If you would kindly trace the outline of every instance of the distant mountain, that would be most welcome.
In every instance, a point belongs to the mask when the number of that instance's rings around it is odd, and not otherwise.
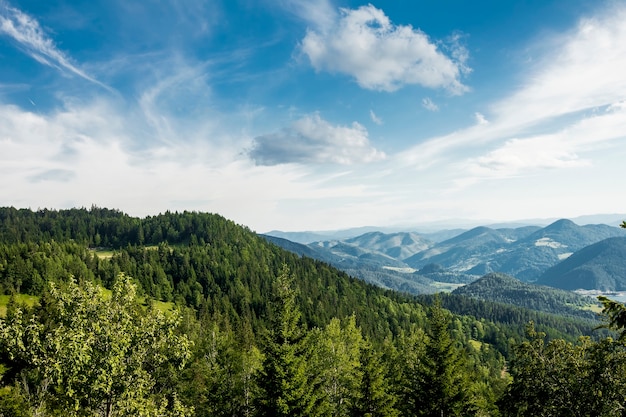
[[[507,229],[503,232],[482,226],[470,230],[455,237],[439,243],[428,249],[405,259],[405,263],[414,268],[419,269],[428,264],[434,263],[458,272],[466,272],[479,265],[487,262],[496,254],[520,236]]]
[[[286,239],[269,235],[262,234],[258,236],[260,236],[266,240],[288,251],[296,254],[300,256],[305,256],[314,259],[322,260],[330,263],[337,260],[333,259],[329,259],[330,254],[321,253],[310,247],[304,244],[299,243]]]
[[[263,235],[277,237],[289,240],[294,242],[306,244],[325,241],[335,241],[344,240],[360,236],[374,232],[379,232],[385,234],[392,234],[409,230],[402,227],[381,227],[366,226],[361,227],[330,231],[320,231],[286,232],[275,230],[265,233]],[[458,231],[450,230],[442,230],[423,235],[431,235],[432,237],[428,237],[429,240],[437,241],[439,236],[446,236],[446,238],[458,233]]]
[[[595,303],[595,299],[564,290],[522,282],[508,275],[499,273],[490,273],[472,283],[454,290],[453,294],[462,295],[483,300],[503,303],[545,312],[590,319],[596,318],[596,314],[586,308]]]
[[[440,231],[432,232],[426,232],[418,231],[417,233],[421,236],[431,241],[436,243],[444,241],[450,239],[463,233],[467,231],[467,229],[445,229]]]
[[[265,237],[274,237],[290,241],[295,243],[306,244],[317,241],[321,241],[334,238],[330,235],[320,232],[286,232],[275,230],[260,234]]]
[[[327,241],[325,242],[318,242],[310,244],[308,246],[325,257],[337,259],[346,266],[354,267],[364,265],[378,267],[389,267],[402,268],[407,266],[403,262],[381,252],[360,247],[356,245],[348,243],[345,241]]]
[[[593,289],[603,291],[626,291],[626,237],[615,237],[606,239],[577,251],[565,260],[544,272],[537,282],[546,285],[570,290],[583,289]]]
[[[466,284],[492,272],[505,273],[527,282],[534,282],[547,270],[570,256],[575,252],[587,246],[611,237],[626,237],[626,230],[602,224],[580,226],[569,220],[560,219],[545,227],[529,226],[496,229],[480,226],[438,242],[417,232],[404,232],[384,233],[380,231],[372,231],[342,239],[331,239],[300,246],[295,242],[274,240],[276,244],[295,253],[321,260],[358,277],[388,288],[414,292],[432,292],[438,288],[428,288],[434,281],[455,284]],[[611,286],[605,277],[605,286]]]
[[[543,228],[528,226],[515,229],[493,229],[485,227],[478,227],[453,238],[440,243],[405,260],[409,266],[418,269],[430,263],[437,263],[452,271],[463,272],[472,275],[481,275],[492,272],[506,273],[524,281],[534,282],[544,271],[568,257],[575,251],[609,237],[626,236],[626,230],[605,225],[591,225],[579,226],[569,220],[561,219]]]
[[[403,260],[434,245],[434,243],[418,234],[413,232],[401,232],[390,234],[386,234],[379,232],[371,232],[359,236],[344,240],[343,242],[371,251],[379,252],[398,260]]]
[[[502,251],[491,259],[491,270],[510,274],[521,280],[531,282],[537,280],[541,274],[551,267],[570,256],[573,252],[610,237],[621,236],[626,236],[626,230],[602,224],[580,226],[569,220],[561,219],[515,242],[506,250]]]
[[[320,242],[307,245],[289,241],[285,239],[267,235],[259,235],[268,241],[284,249],[296,254],[325,262],[355,277],[383,288],[414,294],[434,293],[436,289],[432,284],[432,280],[426,277],[408,272],[401,272],[407,267],[404,263],[382,253],[371,250],[363,249],[355,245],[338,241]]]

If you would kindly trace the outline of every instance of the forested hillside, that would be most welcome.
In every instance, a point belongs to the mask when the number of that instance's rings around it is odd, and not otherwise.
[[[538,314],[521,308],[455,297],[418,298],[382,289],[351,277],[325,263],[284,251],[247,229],[217,215],[191,212],[170,213],[139,219],[114,210],[95,208],[57,211],[0,209],[0,289],[10,297],[5,316],[0,322],[0,414],[20,416],[50,415],[293,416],[533,415],[509,412],[501,403],[518,404],[521,411],[531,403],[530,395],[543,395],[527,380],[510,378],[522,374],[532,361],[524,350],[524,328],[531,319],[537,327],[566,347],[550,354],[567,355],[569,347],[594,353],[588,366],[600,366],[603,360],[611,360],[613,378],[623,378],[622,344],[587,340],[581,349],[575,339],[581,335],[602,336],[593,330],[595,323]],[[25,293],[37,296],[39,301],[33,306],[19,304]],[[533,344],[545,340],[534,331],[528,333]],[[626,395],[626,391],[613,387],[612,396]]]
[[[454,290],[453,294],[466,296],[488,301],[504,303],[539,311],[567,316],[595,319],[596,315],[591,309],[598,304],[597,300],[571,292],[550,287],[525,283],[505,274],[495,273],[490,273],[469,284]]]

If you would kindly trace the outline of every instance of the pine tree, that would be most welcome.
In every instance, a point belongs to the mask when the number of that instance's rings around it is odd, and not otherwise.
[[[361,380],[359,386],[359,393],[351,413],[352,416],[375,417],[398,417],[399,411],[395,408],[396,398],[390,390],[390,384],[386,377],[386,373],[382,359],[382,353],[375,350],[370,344],[366,344],[361,351]]]
[[[287,266],[283,265],[282,271],[274,283],[269,330],[265,336],[262,351],[264,355],[263,366],[257,381],[260,390],[257,407],[259,415],[268,417],[309,416],[313,414],[315,403],[307,375],[307,352],[304,338],[306,334],[300,322],[300,312],[296,304],[296,291],[294,287],[294,279]]]
[[[422,354],[412,359],[413,365],[403,383],[406,403],[411,414],[430,417],[443,417],[463,415],[463,411],[469,406],[467,369],[464,356],[451,337],[449,329],[450,323],[449,313],[442,308],[440,298],[436,297],[430,311],[428,332],[424,340]]]

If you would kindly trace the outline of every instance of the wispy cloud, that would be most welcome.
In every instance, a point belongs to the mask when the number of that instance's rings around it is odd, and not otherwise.
[[[249,156],[259,165],[274,165],[290,163],[311,164],[350,164],[371,162],[385,158],[385,154],[370,145],[367,129],[355,121],[351,126],[335,126],[323,119],[316,113],[295,121],[292,125],[277,132],[256,137],[252,148],[249,152]]]
[[[422,100],[422,106],[426,109],[434,112],[439,110],[439,107],[429,98],[427,97]]]
[[[536,56],[533,64],[529,65],[527,81],[521,89],[493,106],[494,116],[509,124],[533,124],[552,118],[586,109],[607,105],[622,99],[626,96],[626,78],[623,70],[626,66],[626,23],[626,8],[623,3],[614,2],[612,6],[594,16],[581,19],[574,29],[561,35],[542,39],[538,45],[530,47],[530,53]]]
[[[73,74],[109,90],[110,88],[86,73],[71,62],[71,59],[63,52],[57,48],[53,40],[44,31],[37,20],[16,8],[10,6],[7,2],[0,0],[0,33],[11,38],[30,56],[42,64],[62,70],[68,71]]]
[[[465,64],[467,53],[462,53],[460,46],[455,46],[451,56],[446,56],[424,32],[407,25],[394,25],[382,11],[370,5],[354,9],[341,9],[341,16],[332,23],[322,28],[309,30],[301,43],[301,49],[316,70],[342,73],[354,77],[360,86],[367,89],[383,91],[394,91],[406,85],[415,84],[430,88],[443,88],[454,94],[462,94],[469,89],[460,81],[462,74],[470,70]]]
[[[563,129],[553,133],[509,140],[497,148],[484,155],[469,160],[468,170],[472,175],[482,178],[505,177],[544,170],[583,167],[593,165],[592,160],[580,156],[599,147],[616,146],[616,141],[626,136],[626,108],[623,102],[608,107],[606,110],[585,118]]]
[[[332,26],[337,16],[337,12],[335,6],[328,0],[279,0],[279,3],[287,10],[301,19],[304,20],[317,29],[322,30],[331,26]],[[271,0],[271,4],[275,4],[275,0]]]
[[[383,124],[383,120],[375,114],[373,110],[370,109],[370,117],[373,122],[378,125],[382,125]]]
[[[542,52],[525,71],[527,80],[522,87],[488,108],[488,117],[482,112],[474,112],[475,124],[467,128],[425,141],[402,153],[399,158],[410,166],[422,167],[438,160],[450,161],[465,157],[468,163],[464,165],[476,178],[517,175],[543,168],[568,168],[586,166],[594,162],[583,155],[617,138],[626,136],[622,121],[624,114],[619,104],[626,96],[626,80],[621,69],[626,68],[626,51],[623,47],[626,41],[626,6],[615,7],[594,17],[582,19],[573,31],[550,38],[543,38],[541,47],[537,46],[536,53]],[[460,175],[466,177],[469,172],[459,170]],[[594,130],[584,128],[593,124]],[[487,153],[482,149],[489,144]],[[606,108],[606,113],[596,110]],[[594,140],[582,140],[586,137]]]

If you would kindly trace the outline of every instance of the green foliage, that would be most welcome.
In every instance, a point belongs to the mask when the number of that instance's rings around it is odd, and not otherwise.
[[[136,287],[127,276],[121,275],[114,285],[111,297],[104,297],[102,289],[88,282],[80,285],[71,280],[62,288],[52,283],[38,306],[31,312],[19,307],[0,322],[0,345],[14,371],[24,382],[24,391],[37,393],[36,398],[29,400],[32,411],[78,416],[98,414],[105,416],[118,416],[133,415],[142,416],[163,415],[182,416],[190,413],[178,401],[174,392],[168,393],[155,370],[180,369],[189,357],[190,345],[187,338],[175,332],[180,317],[173,313],[167,316],[155,310],[146,311],[137,300]]]
[[[259,375],[258,385],[262,393],[258,397],[258,411],[260,416],[308,416],[313,414],[315,403],[311,386],[307,377],[307,364],[308,354],[304,340],[305,332],[300,321],[300,313],[295,302],[294,278],[285,264],[274,285],[271,314],[271,324],[264,339],[262,350],[264,356],[262,370]]]
[[[570,352],[578,335],[590,333],[597,323],[535,312],[523,308],[443,294],[432,309],[433,297],[414,297],[374,287],[334,269],[327,264],[285,252],[242,227],[219,216],[202,213],[168,213],[139,220],[111,210],[94,208],[63,211],[25,211],[0,208],[0,284],[4,293],[27,292],[41,296],[38,308],[10,304],[1,326],[0,360],[9,367],[0,382],[0,411],[70,415],[106,415],[106,404],[113,404],[110,414],[149,415],[159,410],[181,415],[193,414],[223,416],[307,415],[368,416],[436,415],[499,415],[496,404],[510,379],[503,376],[510,344],[523,340],[524,324],[534,319],[550,339],[563,338],[555,351]],[[587,387],[600,386],[608,399],[620,397],[623,347],[615,342],[589,340],[585,354],[596,372]],[[527,379],[521,359],[510,371],[526,384],[538,384]],[[156,310],[154,299],[177,305],[183,313]],[[87,246],[107,246],[111,256],[100,258]],[[603,376],[615,381],[612,389]],[[68,270],[76,280],[68,280]]]
[[[30,412],[27,398],[23,394],[18,386],[7,386],[0,388],[0,416],[15,417],[31,417],[32,413]]]
[[[596,319],[595,313],[583,309],[594,302],[588,297],[584,297],[571,292],[554,288],[526,283],[504,274],[498,273],[490,273],[471,283],[455,290],[454,294],[467,296],[483,300],[509,304],[533,310],[586,319]]]
[[[347,417],[356,406],[356,401],[362,377],[361,363],[360,358],[364,342],[360,329],[356,325],[355,317],[351,316],[342,324],[339,319],[335,318],[321,331],[311,332],[309,339],[310,348],[313,353],[311,364],[312,371],[316,374],[315,385],[322,397],[321,404],[319,408],[325,416]]]
[[[619,340],[622,341],[626,340],[626,306],[619,302],[607,298],[603,296],[599,296],[598,299],[604,307],[602,312],[607,322],[603,327],[611,329],[619,332]]]
[[[439,298],[437,297],[430,311],[428,332],[424,342],[424,351],[415,370],[413,392],[414,413],[424,416],[435,417],[442,415],[451,416],[459,416],[464,414],[469,405],[468,390],[470,385],[465,358],[451,337],[450,332],[451,319],[448,312],[443,309]]]
[[[397,397],[394,395],[391,383],[391,378],[388,378],[382,351],[375,350],[370,344],[365,344],[361,350],[360,366],[361,370],[360,375],[359,388],[352,410],[351,415],[355,416],[378,417],[399,417],[399,412],[396,408]]]
[[[207,322],[197,322],[196,349],[194,357],[183,375],[184,397],[187,403],[195,405],[196,416],[248,416],[253,415],[255,409],[253,404],[256,387],[254,380],[255,374],[261,369],[262,355],[257,346],[243,346],[235,338],[233,331],[226,329],[220,330],[216,324]]]
[[[626,346],[609,338],[594,343],[588,338],[582,338],[575,344],[558,339],[546,343],[545,334],[536,332],[531,324],[528,330],[528,340],[516,346],[510,370],[513,380],[506,395],[501,402],[503,412],[505,416],[607,416],[623,416],[625,411],[626,387]]]

